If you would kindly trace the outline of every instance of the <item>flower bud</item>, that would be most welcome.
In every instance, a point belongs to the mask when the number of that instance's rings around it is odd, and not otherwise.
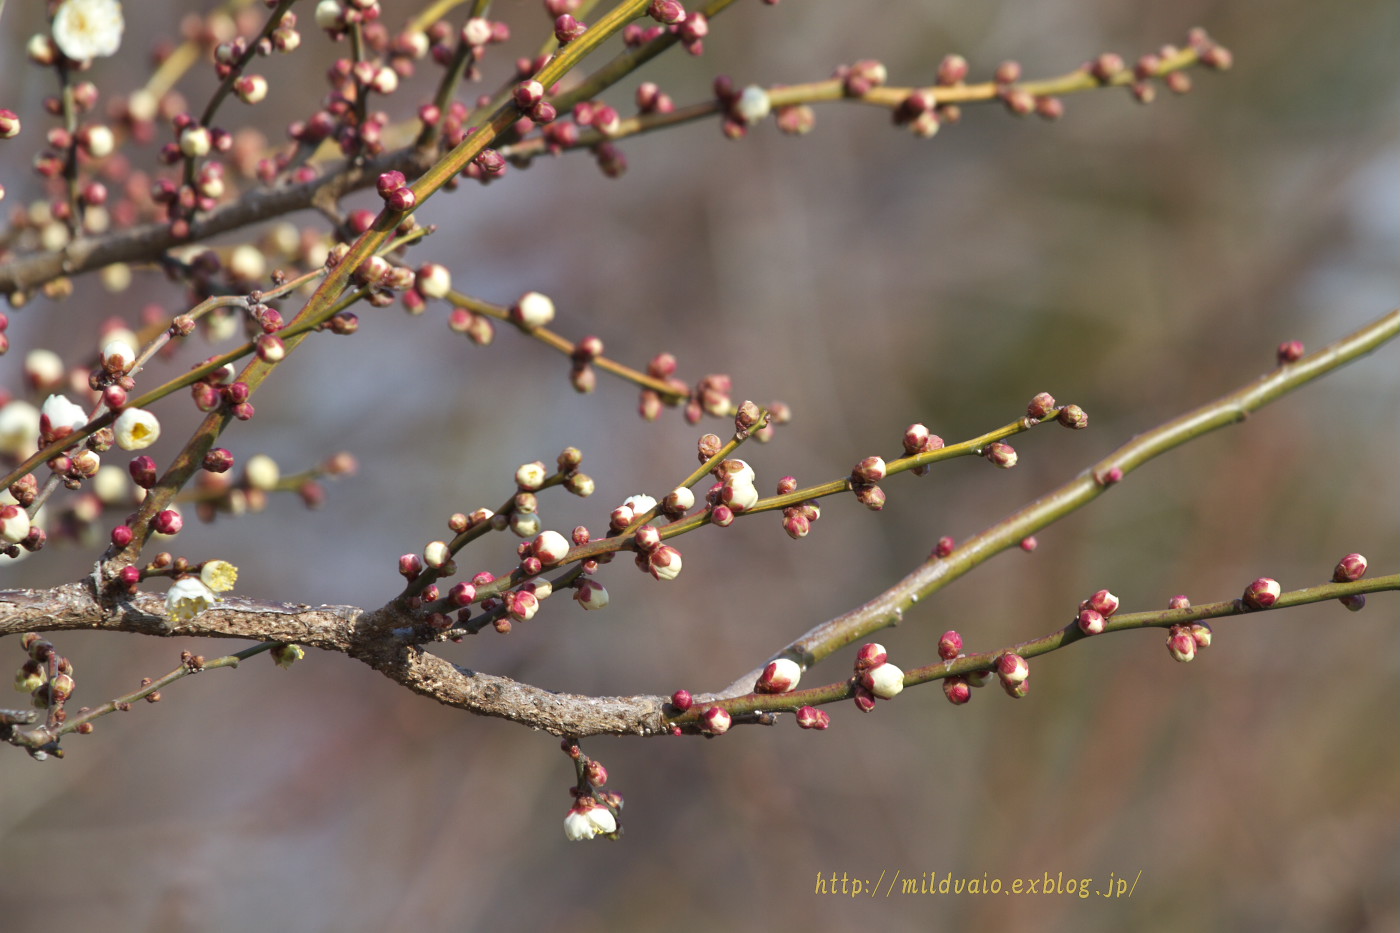
[[[566,556],[570,545],[561,533],[549,529],[537,536],[533,543],[534,555],[545,565],[551,565],[559,563]]]
[[[1027,417],[1038,421],[1045,418],[1051,411],[1055,410],[1056,406],[1054,397],[1048,393],[1042,392],[1033,397],[1027,407]]]
[[[1079,405],[1066,405],[1061,408],[1057,420],[1061,425],[1073,429],[1083,429],[1088,427],[1088,415]]]
[[[1368,561],[1364,556],[1358,553],[1351,553],[1342,558],[1334,570],[1333,582],[1353,582],[1360,579],[1365,573],[1368,567]]]
[[[730,713],[721,707],[715,706],[706,710],[700,717],[702,731],[710,735],[721,735],[728,731],[732,723],[732,717]]]
[[[867,713],[874,710],[876,703],[876,698],[868,689],[858,682],[853,691],[853,701],[859,711]]]
[[[668,545],[661,545],[647,555],[648,571],[654,578],[660,581],[667,581],[675,579],[680,573],[682,566],[681,553],[675,548]]]
[[[609,601],[609,595],[605,587],[596,580],[584,577],[580,579],[575,586],[574,598],[584,610],[594,610],[606,607]]]
[[[17,544],[25,540],[30,531],[30,523],[28,515],[24,509],[16,505],[5,505],[0,507],[0,538],[13,544]]]
[[[948,701],[955,705],[961,705],[967,703],[971,697],[971,687],[965,678],[958,676],[943,679],[943,690]]]
[[[1120,605],[1119,598],[1106,589],[1101,589],[1093,594],[1081,607],[1096,611],[1106,618],[1111,617]]]
[[[511,319],[528,328],[533,328],[546,325],[554,319],[555,313],[555,307],[551,299],[540,293],[531,291],[525,294],[510,308]]]
[[[1095,635],[1104,631],[1106,621],[1104,615],[1093,609],[1084,609],[1079,612],[1077,623],[1080,630],[1086,635]]]
[[[649,552],[660,546],[661,540],[659,532],[654,525],[644,525],[635,532],[634,544],[637,551]]]
[[[1181,626],[1171,626],[1166,643],[1167,648],[1173,659],[1179,662],[1186,663],[1194,659],[1197,648],[1197,642],[1188,628]]]
[[[1250,584],[1246,589],[1243,595],[1244,602],[1252,609],[1266,609],[1274,605],[1281,593],[1281,586],[1276,580],[1261,577]]]
[[[1277,359],[1279,364],[1282,365],[1294,362],[1302,358],[1305,353],[1305,349],[1304,344],[1300,341],[1295,340],[1283,342],[1277,347]]]
[[[877,643],[867,643],[858,650],[854,666],[855,672],[860,675],[873,668],[887,662],[888,654],[884,646]]]
[[[852,471],[852,479],[857,482],[866,483],[876,483],[885,478],[887,474],[887,467],[885,461],[877,455],[865,458],[856,464]]]
[[[996,672],[1004,684],[1015,685],[1022,684],[1027,678],[1029,673],[1027,661],[1022,657],[1012,652],[999,656],[996,663]]]
[[[949,630],[943,634],[938,643],[938,653],[941,658],[951,661],[957,658],[962,651],[964,642],[960,634],[954,630]]]
[[[1211,645],[1213,632],[1210,626],[1203,622],[1196,622],[1189,625],[1189,631],[1195,641],[1198,648],[1206,648]]]
[[[812,706],[803,706],[796,712],[796,722],[800,728],[820,731],[828,728],[831,720],[829,714]]]
[[[904,674],[902,670],[893,664],[886,662],[866,671],[861,677],[861,684],[876,696],[888,700],[899,694],[904,688],[903,680]]]
[[[1180,609],[1189,608],[1191,604],[1188,598],[1184,595],[1175,595],[1169,600],[1168,609]]]
[[[794,689],[800,680],[801,668],[795,661],[787,658],[778,658],[767,665],[755,684],[754,692],[765,694],[777,694],[789,692]]]
[[[425,547],[423,557],[425,564],[429,567],[436,569],[443,567],[452,557],[449,547],[444,541],[434,541]]]
[[[683,713],[689,710],[693,703],[693,698],[689,691],[683,689],[679,689],[673,693],[670,704]]]
[[[1018,455],[1012,446],[998,440],[987,446],[983,451],[983,455],[989,462],[1001,468],[1008,469],[1016,466]]]

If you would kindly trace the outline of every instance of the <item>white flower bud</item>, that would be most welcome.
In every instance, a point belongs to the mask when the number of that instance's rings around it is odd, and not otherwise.
[[[425,547],[423,555],[424,562],[430,567],[438,570],[451,559],[451,553],[446,543],[441,541],[433,541]]]
[[[266,491],[270,491],[276,487],[280,478],[280,469],[276,461],[266,454],[257,454],[250,458],[245,467],[245,476],[250,487]]]
[[[63,395],[50,395],[40,410],[41,417],[47,420],[50,432],[56,432],[64,428],[75,430],[82,428],[87,422],[87,416],[83,409]]]
[[[548,530],[537,536],[533,543],[534,555],[545,565],[556,564],[564,558],[569,549],[569,542],[563,535],[556,531]]]
[[[0,409],[0,453],[16,456],[27,456],[37,449],[37,440],[40,428],[40,411],[31,404],[22,400],[13,400]]]
[[[116,374],[125,374],[130,370],[135,361],[136,354],[131,345],[121,340],[111,340],[101,350],[101,358],[103,366],[108,372]]]
[[[903,682],[904,674],[902,670],[896,666],[887,662],[870,669],[862,675],[862,683],[870,692],[883,699],[890,699],[899,694],[904,688]]]
[[[0,508],[0,538],[15,545],[21,542],[29,535],[30,525],[29,518],[25,510],[17,505],[6,505]]]
[[[734,106],[735,113],[747,124],[751,125],[759,122],[766,118],[771,111],[771,102],[767,93],[760,87],[756,85],[750,85],[744,88]]]
[[[546,325],[554,319],[555,313],[555,307],[550,297],[534,291],[524,294],[512,309],[512,317],[518,322],[532,328]]]
[[[541,462],[535,462],[521,465],[516,471],[515,478],[517,485],[522,489],[531,491],[538,490],[543,484],[548,475],[545,465]]]

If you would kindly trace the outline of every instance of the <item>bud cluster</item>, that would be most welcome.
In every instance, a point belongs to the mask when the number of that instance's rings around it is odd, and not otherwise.
[[[854,664],[855,675],[853,700],[857,708],[863,712],[874,710],[876,698],[890,700],[904,690],[904,674],[902,670],[888,661],[888,653],[884,647],[876,643],[867,643],[858,650]]]

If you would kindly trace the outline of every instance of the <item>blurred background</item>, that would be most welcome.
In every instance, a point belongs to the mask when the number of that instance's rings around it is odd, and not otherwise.
[[[840,477],[863,455],[897,456],[904,426],[919,420],[952,442],[1013,420],[1040,390],[1088,410],[1090,431],[1038,430],[1015,441],[1021,464],[1010,473],[967,459],[889,481],[883,513],[831,498],[807,540],[790,542],[774,515],[684,537],[685,574],[664,587],[619,561],[602,572],[613,603],[601,614],[552,600],[532,623],[441,649],[451,660],[560,691],[618,695],[718,689],[815,624],[884,590],[925,557],[941,534],[963,539],[1068,479],[1130,437],[1268,371],[1283,339],[1320,348],[1396,305],[1400,202],[1395,3],[1226,0],[761,5],[747,0],[714,21],[703,58],[673,52],[606,98],[628,114],[637,80],[654,79],[682,105],[703,99],[716,72],[745,85],[808,82],[858,58],[880,58],[895,84],[929,84],[944,53],[964,53],[977,81],[1013,57],[1034,77],[1060,74],[1107,49],[1133,60],[1201,24],[1235,54],[1230,73],[1192,72],[1195,91],[1140,107],[1124,90],[1071,96],[1057,124],[977,106],[929,141],[894,128],[882,110],[822,105],[810,136],[783,137],[770,122],[732,143],[712,121],[621,143],[631,168],[610,181],[581,153],[432,199],[418,216],[442,227],[413,256],[449,264],[457,288],[505,304],[532,288],[554,296],[563,335],[600,335],[610,356],[639,366],[663,349],[679,357],[683,378],[732,373],[736,399],[786,400],[796,415],[770,446],[744,448],[765,490],[788,473],[806,485]],[[743,727],[721,739],[588,740],[627,802],[622,841],[567,844],[561,831],[573,771],[552,737],[433,705],[345,657],[313,653],[289,672],[263,659],[173,685],[164,698],[68,741],[64,762],[0,755],[0,914],[8,931],[95,924],[112,931],[756,928],[1394,930],[1400,913],[1400,634],[1393,593],[1353,615],[1334,603],[1219,623],[1214,645],[1188,666],[1170,661],[1160,632],[1123,633],[1035,661],[1029,698],[1014,703],[993,686],[953,709],[936,686],[911,690],[867,717],[841,703],[827,733]],[[546,527],[604,526],[608,510],[633,492],[663,494],[693,468],[696,429],[671,410],[654,425],[637,419],[635,390],[602,374],[593,396],[572,393],[564,359],[506,329],[486,350],[447,330],[444,305],[419,316],[364,310],[358,337],[312,339],[256,398],[258,417],[224,437],[240,461],[265,451],[293,472],[346,448],[361,464],[312,512],[289,498],[260,514],[185,527],[178,553],[237,563],[240,596],[376,607],[399,591],[396,558],[446,534],[447,516],[504,501],[516,466],[579,445],[599,491],[592,500],[543,496]],[[1231,598],[1264,573],[1290,588],[1325,581],[1340,556],[1360,550],[1378,575],[1400,565],[1396,347],[1388,347],[1228,429],[1157,460],[1095,503],[939,593],[881,640],[904,667],[928,663],[947,628],[981,651],[1057,629],[1091,591],[1108,586],[1130,610]],[[74,364],[96,349],[95,322],[182,298],[157,272],[139,271],[129,291],[111,296],[89,275],[63,304],[40,299],[12,316],[0,383],[19,392],[23,349],[50,346]],[[175,666],[182,648],[213,656],[242,646],[67,633],[55,640],[77,667],[76,705],[99,703]],[[24,61],[24,39],[42,28],[40,4],[9,4],[0,51],[0,101],[27,122],[0,169],[13,206],[41,196],[28,165],[52,79]],[[873,902],[813,892],[829,877],[923,877],[1135,879],[1132,897],[881,895]],[[226,103],[226,119],[249,117],[274,141],[321,96],[331,47],[306,8],[303,51],[264,62],[275,93],[255,111]],[[149,49],[199,3],[129,3],[123,53],[92,72],[106,94],[144,81]],[[56,547],[0,571],[0,587],[51,586],[88,572],[96,548]],[[497,5],[518,39],[486,60],[486,89],[548,28],[539,3]],[[152,453],[168,463],[194,413],[179,398],[159,410],[167,432]],[[464,572],[508,569],[515,542],[493,539],[458,560]],[[849,650],[806,675],[812,685],[848,677]],[[437,73],[426,67],[398,93],[404,115]],[[171,375],[215,350],[197,339],[169,364]],[[204,67],[180,86],[197,103],[213,81]],[[0,656],[20,665],[17,639]]]

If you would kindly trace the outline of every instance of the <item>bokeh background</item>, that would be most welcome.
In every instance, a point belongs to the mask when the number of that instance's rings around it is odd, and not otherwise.
[[[1400,194],[1395,3],[1305,0],[795,3],[772,7],[746,0],[715,21],[703,58],[672,54],[646,71],[681,104],[704,98],[714,73],[763,84],[811,81],[856,58],[881,58],[895,83],[928,83],[943,53],[965,53],[979,79],[1008,57],[1036,76],[1062,73],[1105,49],[1133,58],[1202,24],[1236,54],[1231,73],[1194,73],[1195,91],[1142,108],[1121,91],[1072,96],[1058,124],[978,106],[932,140],[915,139],[869,107],[823,105],[809,137],[781,137],[771,123],[732,143],[710,122],[623,143],[630,171],[609,181],[581,154],[431,200],[419,217],[442,226],[415,256],[450,264],[457,287],[503,303],[534,287],[556,297],[561,333],[601,335],[611,356],[640,365],[661,349],[677,354],[685,377],[731,372],[739,398],[789,401],[797,416],[771,446],[745,448],[765,488],[789,472],[807,484],[842,476],[862,455],[894,455],[910,421],[957,440],[1010,420],[1042,389],[1090,411],[1090,431],[1039,430],[1017,441],[1022,463],[1010,473],[967,460],[889,482],[882,514],[830,499],[808,540],[789,542],[772,516],[683,538],[685,574],[663,587],[619,562],[604,572],[613,605],[588,617],[562,600],[507,638],[484,633],[444,655],[555,690],[608,694],[717,689],[814,624],[881,591],[923,558],[939,535],[968,536],[1072,476],[1129,437],[1269,370],[1280,340],[1325,345],[1396,305]],[[64,762],[0,755],[0,914],[8,931],[94,926],[113,931],[843,928],[1394,930],[1400,912],[1400,634],[1393,595],[1354,615],[1333,603],[1219,624],[1214,645],[1189,666],[1171,663],[1156,631],[1099,639],[1035,662],[1031,697],[1014,703],[993,687],[955,710],[936,687],[912,690],[866,717],[841,704],[827,733],[745,727],[723,738],[587,741],[628,801],[621,843],[567,844],[560,829],[573,772],[553,738],[433,705],[344,657],[313,654],[288,673],[264,660],[197,678],[71,742]],[[509,331],[484,350],[447,331],[443,306],[414,319],[395,309],[364,313],[358,337],[311,340],[257,398],[258,416],[226,436],[239,459],[267,451],[291,471],[347,448],[362,464],[314,513],[292,502],[181,533],[180,553],[237,562],[242,595],[374,607],[397,592],[396,558],[446,534],[447,515],[503,501],[516,465],[578,445],[599,488],[594,500],[543,499],[547,526],[603,525],[608,508],[635,491],[664,492],[693,467],[696,435],[676,413],[642,424],[631,388],[604,376],[591,397],[569,390],[566,361]],[[1229,598],[1262,573],[1293,587],[1326,580],[1340,555],[1361,550],[1380,574],[1400,564],[1396,348],[1389,347],[1224,431],[1151,463],[1106,497],[945,590],[881,639],[903,665],[927,664],[948,627],[979,651],[1052,630],[1095,588],[1113,588],[1128,609]],[[95,350],[94,322],[181,296],[155,272],[139,272],[130,291],[109,296],[90,275],[63,304],[39,300],[13,316],[0,380],[18,388],[22,348],[52,346],[73,363]],[[68,633],[58,643],[78,668],[78,704],[100,702],[174,666],[181,648],[213,655],[238,646]],[[817,895],[817,879],[915,877],[1136,879],[1132,897]],[[265,63],[276,93],[255,112],[224,106],[275,138],[321,96],[330,48],[305,8],[304,52]],[[0,89],[37,140],[49,78],[22,60],[41,5],[9,3],[0,48]],[[148,49],[200,3],[130,2],[124,51],[93,72],[109,94],[143,80]],[[0,572],[0,586],[52,586],[89,570],[94,549],[55,547]],[[497,4],[519,40],[487,62],[488,88],[547,25],[539,4]],[[0,162],[12,205],[38,196],[20,137]],[[512,542],[494,541],[460,560],[464,570],[509,567]],[[175,400],[156,456],[170,457],[189,407]],[[807,675],[816,684],[848,675],[849,651]],[[205,69],[180,86],[196,102],[212,83]],[[213,350],[194,344],[171,364],[173,373]],[[430,76],[400,91],[405,114]],[[607,98],[626,106],[635,80]],[[411,9],[387,4],[392,26]],[[17,640],[0,649],[18,667]]]

